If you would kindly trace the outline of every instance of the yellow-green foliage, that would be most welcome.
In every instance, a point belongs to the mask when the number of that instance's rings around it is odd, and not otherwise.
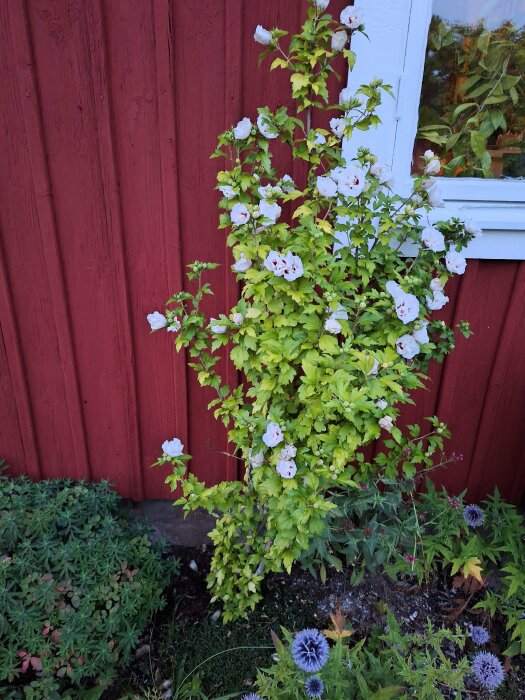
[[[216,548],[208,581],[215,598],[223,602],[225,621],[244,614],[260,600],[260,585],[265,572],[289,570],[314,537],[323,533],[325,515],[333,507],[326,491],[354,484],[356,451],[379,436],[381,418],[397,442],[402,436],[395,424],[397,403],[409,401],[409,391],[421,385],[429,358],[441,359],[453,346],[453,332],[428,318],[431,338],[409,362],[395,350],[399,337],[421,329],[429,312],[424,306],[433,278],[444,284],[449,276],[442,253],[420,247],[417,258],[405,258],[400,249],[405,242],[419,243],[426,221],[428,177],[415,178],[413,193],[405,199],[393,193],[373,154],[361,149],[353,162],[344,163],[341,152],[341,129],[348,138],[356,130],[366,130],[380,121],[374,112],[388,88],[378,79],[359,88],[354,96],[343,95],[343,105],[330,105],[325,87],[335,54],[330,39],[342,24],[311,6],[301,33],[292,38],[288,53],[278,45],[285,32],[272,30],[272,42],[265,51],[281,57],[271,67],[289,70],[296,111],[259,109],[259,120],[269,119],[273,127],[266,138],[254,123],[243,138],[236,138],[231,129],[220,135],[216,156],[224,156],[231,167],[218,173],[218,186],[225,195],[220,202],[220,229],[227,229],[226,241],[236,260],[251,261],[251,266],[237,275],[243,285],[241,298],[234,308],[209,324],[198,305],[211,289],[200,281],[210,263],[193,263],[188,276],[198,284],[197,293],[176,293],[168,302],[164,318],[177,331],[176,350],[186,349],[201,385],[214,387],[218,397],[209,405],[229,429],[229,437],[247,467],[243,483],[224,483],[207,488],[185,469],[188,456],[172,457],[165,454],[157,462],[174,466],[168,481],[173,489],[181,484],[185,511],[200,507],[217,514],[216,526],[211,535]],[[291,149],[292,155],[308,163],[305,182],[295,184],[275,171],[272,164],[272,145],[279,140]],[[321,196],[318,178],[343,166],[364,182],[355,196],[340,185],[336,196]],[[397,282],[404,293],[417,296],[420,312],[408,325],[397,317],[393,296],[385,290],[387,281]],[[245,383],[234,389],[224,384],[214,369],[220,348],[226,344],[235,367],[244,373]],[[275,274],[264,265],[271,251],[297,256],[304,270],[294,280]],[[458,219],[438,225],[447,249],[464,247],[472,236]],[[331,125],[340,135],[321,129],[310,129],[312,110],[331,110],[340,121]],[[260,216],[263,200],[269,205],[293,202],[291,222]],[[284,445],[294,446],[292,478],[284,478],[276,470]],[[277,447],[268,448],[262,438],[271,422],[280,427],[284,438]],[[247,223],[231,225],[240,204],[250,216]],[[351,69],[355,54],[345,48],[344,54]],[[262,466],[250,462],[250,455],[261,455]],[[340,328],[325,325],[335,315]],[[277,190],[258,192],[269,183]],[[335,253],[335,241],[344,240]]]

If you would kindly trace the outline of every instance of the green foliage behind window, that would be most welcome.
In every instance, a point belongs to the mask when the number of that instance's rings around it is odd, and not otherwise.
[[[525,86],[522,76],[525,71],[525,28],[520,29],[508,22],[489,32],[482,24],[475,26],[444,23],[438,16],[434,16],[430,26],[421,99],[418,136],[441,147],[441,156],[447,161],[443,174],[449,176],[473,176],[492,177],[495,173],[489,147],[499,145],[498,140],[510,131],[514,136],[504,144],[519,153],[523,148],[523,141],[519,140],[525,127]]]

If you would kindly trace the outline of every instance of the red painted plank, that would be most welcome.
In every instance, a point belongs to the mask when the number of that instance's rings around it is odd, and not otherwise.
[[[209,156],[215,148],[217,136],[226,126],[224,113],[226,64],[225,51],[225,0],[204,0],[199,3],[199,21],[195,22],[195,3],[190,0],[177,0],[171,3],[174,33],[173,69],[174,73],[177,145],[177,163],[179,182],[179,212],[182,237],[182,261],[184,266],[196,260],[220,262],[222,266],[206,275],[216,295],[206,300],[202,310],[208,317],[229,311],[225,290],[229,287],[227,277],[231,274],[225,262],[225,232],[217,230],[218,214],[217,206],[218,198],[215,192],[217,161],[209,160]],[[225,478],[226,468],[224,453],[227,449],[226,433],[222,425],[214,421],[206,406],[216,396],[213,390],[199,387],[194,372],[189,371],[188,380],[189,449],[192,455],[191,470],[212,485]],[[228,370],[224,359],[217,367],[223,376]],[[195,286],[184,281],[185,288],[195,290]]]
[[[467,340],[458,334],[457,347],[447,360],[446,369],[441,381],[440,399],[437,414],[449,427],[453,435],[449,449],[463,454],[463,461],[450,465],[443,477],[444,483],[451,492],[458,493],[467,487],[467,475],[472,468],[479,423],[504,318],[502,311],[506,309],[511,295],[517,264],[513,262],[483,263],[471,260],[468,265],[454,317],[454,326],[463,319],[470,322],[474,335]]]
[[[523,349],[525,345],[525,263],[521,262],[519,267],[509,304],[498,309],[504,323],[501,332],[496,333],[496,357],[487,388],[473,459],[473,464],[468,477],[469,494],[475,500],[491,492],[496,484],[500,489],[503,497],[517,504],[525,493],[525,469],[523,465],[524,445],[522,421],[525,414],[525,374],[523,370]],[[492,303],[497,306],[498,300],[494,299]],[[490,263],[493,267],[498,263]]]
[[[88,28],[85,13],[93,11],[90,5],[76,0],[50,0],[44,4],[31,0],[29,4],[35,61],[38,68],[42,122],[48,156],[50,183],[54,203],[59,250],[64,264],[65,282],[64,298],[71,309],[71,331],[78,368],[78,375],[92,477],[116,479],[123,494],[131,496],[132,488],[129,460],[128,408],[125,403],[128,358],[121,338],[118,334],[119,316],[126,313],[121,307],[121,286],[117,277],[118,257],[112,233],[111,212],[106,210],[97,118],[97,102],[105,96],[94,93]],[[66,331],[60,330],[59,336],[62,340]]]
[[[113,261],[113,270],[116,288],[115,301],[119,311],[116,316],[116,333],[119,340],[120,360],[123,378],[122,399],[125,409],[126,432],[128,437],[127,454],[127,469],[130,481],[129,491],[132,498],[140,501],[144,495],[141,442],[138,418],[138,401],[135,370],[135,357],[131,330],[132,318],[130,305],[128,277],[124,248],[125,247],[118,176],[116,170],[115,151],[112,124],[112,108],[110,92],[108,85],[110,79],[106,45],[106,35],[103,16],[103,4],[100,0],[91,5],[91,11],[85,13],[89,39],[89,53],[91,57],[91,77],[93,82],[92,91],[99,98],[94,100],[100,163],[100,171],[104,200],[105,223],[108,236],[108,244],[112,251]]]
[[[421,434],[428,432],[429,423],[424,419],[436,415],[439,401],[441,381],[444,371],[444,365],[433,361],[429,366],[427,373],[428,379],[424,381],[425,386],[411,392],[410,397],[415,403],[398,405],[399,413],[396,423],[401,429],[405,429],[407,425],[419,424],[422,430]],[[445,291],[450,301],[441,311],[432,313],[431,320],[441,320],[450,325],[454,315],[461,282],[460,278],[455,278],[448,283]],[[378,453],[385,451],[383,440],[379,439],[364,449],[365,460],[371,461]],[[441,470],[435,470],[432,475],[435,481]]]
[[[172,62],[173,52],[173,19],[170,3],[165,0],[154,0],[153,7],[155,38],[155,59],[157,83],[162,209],[163,216],[161,226],[165,259],[170,262],[166,267],[167,289],[172,292],[183,288],[182,245],[179,211],[179,188],[177,168],[177,135],[175,125],[175,97],[174,70]],[[186,356],[184,351],[177,355],[173,352],[169,361],[172,368],[171,391],[167,398],[173,402],[173,433],[188,446],[188,428]],[[165,475],[162,470],[157,469],[153,472],[149,472],[146,481],[147,493],[152,497],[169,494],[164,482]],[[156,451],[154,455],[148,456],[150,464],[159,453],[160,447],[155,445]],[[165,436],[172,437],[167,428]]]
[[[5,34],[2,45],[5,56],[2,60],[11,92],[9,101],[4,103],[6,125],[3,149],[6,157],[2,191],[7,197],[3,202],[6,263],[18,322],[19,345],[28,376],[28,386],[36,431],[34,451],[40,443],[40,456],[45,475],[56,476],[65,471],[79,478],[89,478],[89,471],[76,374],[75,359],[69,331],[69,311],[64,288],[63,271],[49,182],[41,121],[41,107],[35,78],[33,54],[23,3],[10,2],[2,5],[2,24]],[[26,465],[29,471],[37,471],[38,465]],[[17,131],[21,140],[16,142],[12,137]],[[37,459],[33,450],[30,458]]]
[[[169,333],[150,334],[145,315],[155,309],[160,309],[168,297],[182,287],[181,244],[179,223],[176,160],[176,136],[173,99],[173,75],[170,59],[172,52],[172,24],[167,4],[159,0],[152,4],[112,2],[105,4],[107,29],[115,157],[119,183],[130,299],[131,323],[135,353],[139,418],[143,450],[141,460],[146,498],[169,497],[169,489],[163,484],[168,470],[148,468],[159,457],[161,442],[176,435],[187,445],[186,373],[184,357],[175,355]]]
[[[4,251],[0,245],[0,314],[2,339],[0,360],[1,364],[2,413],[0,425],[0,443],[2,447],[1,457],[7,461],[14,473],[25,473],[33,479],[38,479],[43,477],[38,453],[32,407],[27,384],[27,377],[23,361],[10,286],[6,271]]]
[[[225,0],[224,22],[225,50],[225,81],[224,104],[224,117],[226,125],[235,124],[244,116],[241,112],[242,94],[242,41],[243,37],[242,8],[241,4],[235,0]],[[225,279],[225,302],[228,309],[233,308],[240,298],[240,287],[230,269],[234,261],[230,249],[225,244],[221,262],[224,267]],[[240,461],[234,453],[236,447],[227,441],[226,448],[228,455],[225,460],[225,477],[229,480],[239,479],[240,474]],[[240,376],[230,361],[226,361],[223,365],[225,369],[224,381],[233,389],[240,382]],[[222,167],[232,167],[226,164]]]
[[[422,434],[426,432],[429,425],[424,419],[438,414],[441,382],[448,361],[446,357],[444,363],[433,362],[429,365],[428,374],[429,379],[425,383],[425,387],[413,391],[410,395],[415,404],[406,404],[401,406],[397,424],[403,428],[407,425],[416,424],[421,425]],[[432,313],[431,318],[444,321],[449,327],[453,320],[461,288],[462,278],[458,276],[448,281],[445,292],[449,298],[449,302],[441,311]],[[446,470],[435,470],[432,475],[435,480],[446,477]]]

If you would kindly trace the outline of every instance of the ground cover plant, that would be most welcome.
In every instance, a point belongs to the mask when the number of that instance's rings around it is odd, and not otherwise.
[[[475,593],[482,589],[483,597],[472,606],[474,610],[487,612],[491,616],[500,615],[505,619],[506,629],[509,634],[508,646],[501,653],[509,657],[525,653],[525,573],[523,569],[525,558],[525,529],[522,517],[515,507],[502,501],[498,490],[480,505],[466,505],[462,503],[462,495],[453,499],[446,496],[452,507],[447,509],[442,497],[441,501],[444,507],[439,507],[440,496],[428,482],[427,493],[422,495],[420,509],[423,514],[433,514],[423,536],[422,553],[424,568],[429,569],[437,565],[450,568],[451,574],[456,576],[453,584],[467,594],[459,604],[459,612],[469,605]],[[457,616],[458,608],[450,613]]]
[[[207,487],[187,471],[189,456],[178,438],[166,439],[158,464],[173,468],[167,483],[183,492],[179,501],[186,510],[202,507],[218,516],[211,537],[215,547],[208,582],[215,598],[221,601],[225,621],[244,615],[261,600],[261,583],[267,572],[291,571],[292,565],[324,531],[326,515],[335,507],[329,493],[343,487],[359,488],[360,474],[359,450],[383,433],[399,444],[403,436],[396,424],[399,403],[410,402],[410,391],[423,384],[429,360],[441,360],[454,346],[454,331],[431,316],[448,302],[444,286],[451,275],[464,273],[467,263],[460,251],[480,232],[475,224],[454,219],[430,225],[427,210],[443,204],[433,177],[442,167],[431,151],[424,154],[423,175],[415,177],[410,197],[400,197],[391,189],[392,172],[371,153],[361,148],[353,160],[343,160],[340,140],[379,124],[375,109],[390,90],[379,78],[353,92],[344,87],[335,105],[326,88],[333,60],[342,53],[352,70],[356,55],[347,47],[351,34],[364,30],[360,13],[349,5],[336,21],[326,12],[327,0],[311,1],[302,30],[284,46],[286,31],[257,27],[254,39],[264,46],[262,58],[273,55],[272,69],[289,70],[294,110],[262,108],[219,136],[216,157],[225,158],[229,168],[218,173],[221,225],[236,262],[233,267],[243,291],[237,304],[217,319],[207,319],[199,306],[211,289],[203,278],[214,262],[194,262],[187,275],[197,291],[176,292],[162,311],[147,315],[152,330],[168,330],[178,351],[185,350],[202,386],[212,386],[218,395],[209,405],[229,429],[229,438],[245,465],[244,481]],[[272,164],[272,146],[277,140],[289,148],[293,157],[306,164],[307,176],[297,183],[287,174],[277,173]],[[246,380],[236,388],[225,385],[214,369],[223,345]],[[313,110],[334,114],[327,129],[311,127]],[[416,243],[417,257],[404,257],[403,244]],[[291,219],[282,218],[282,207],[293,202]],[[460,323],[458,330],[469,336],[468,324]]]
[[[465,687],[465,677],[471,670],[467,657],[463,656],[456,662],[442,650],[446,642],[463,651],[468,635],[458,627],[452,631],[443,628],[436,630],[430,622],[426,636],[405,634],[393,615],[387,610],[387,625],[383,634],[376,632],[370,639],[351,644],[352,631],[345,624],[344,617],[339,610],[332,617],[333,627],[323,633],[315,629],[303,630],[293,637],[284,629],[285,645],[276,637],[277,662],[272,668],[259,674],[257,684],[263,698],[279,700],[307,697],[316,698],[323,696],[339,700],[351,697],[366,700],[386,700],[390,698],[420,698],[424,700],[441,700],[444,689],[460,696]],[[333,639],[335,643],[331,648],[326,638]]]
[[[476,610],[503,617],[509,634],[507,642],[501,651],[507,657],[525,653],[525,535],[523,519],[516,507],[502,501],[498,490],[480,505],[464,503],[465,492],[453,497],[444,490],[437,491],[430,479],[426,479],[425,488],[421,490],[421,479],[436,468],[460,462],[462,456],[453,452],[448,455],[443,451],[443,438],[450,436],[445,427],[433,419],[433,430],[421,436],[419,426],[408,426],[408,435],[404,435],[399,444],[387,440],[386,449],[375,457],[375,465],[363,465],[369,478],[359,484],[359,489],[339,489],[331,498],[336,507],[329,513],[323,534],[315,538],[301,559],[303,566],[325,578],[328,565],[342,571],[344,566],[352,568],[352,582],[358,582],[365,572],[381,570],[394,581],[402,577],[429,582],[439,568],[454,577],[453,584],[462,594],[448,614],[449,621],[455,621],[470,605]]]
[[[122,676],[122,680],[104,700],[141,700],[165,697],[219,698],[257,693],[261,697],[298,698],[304,700],[308,697],[304,683],[309,674],[296,667],[290,654],[291,644],[302,629],[335,632],[331,615],[346,617],[342,626],[350,635],[342,638],[353,663],[352,669],[343,668],[341,681],[347,683],[347,697],[371,697],[382,690],[398,688],[394,697],[416,697],[453,698],[458,686],[463,698],[491,698],[499,700],[522,700],[525,694],[523,657],[505,658],[503,652],[509,643],[504,617],[497,612],[494,616],[475,610],[475,603],[485,595],[485,589],[478,590],[470,603],[451,619],[451,612],[460,608],[463,592],[451,585],[450,569],[435,568],[428,583],[406,575],[394,581],[379,570],[365,571],[360,583],[351,583],[351,567],[338,571],[329,565],[324,583],[296,565],[290,574],[270,574],[262,585],[263,600],[247,619],[223,624],[218,617],[219,607],[211,602],[204,582],[212,551],[210,546],[200,549],[176,549],[183,562],[175,596],[171,598],[167,609],[157,616],[154,626],[143,635],[136,658]],[[480,684],[473,671],[473,662],[479,652],[491,654],[490,661],[505,672],[502,684],[492,694]],[[330,667],[317,673],[325,685],[324,698],[331,698]],[[332,650],[337,641],[333,635],[326,637]],[[284,646],[275,646],[276,634]],[[148,648],[147,654],[142,654],[142,644]],[[274,680],[278,687],[267,688]]]
[[[127,663],[152,614],[163,606],[163,591],[176,564],[176,560],[164,561],[158,548],[152,548],[148,528],[131,522],[119,508],[120,498],[106,482],[87,484],[56,480],[33,483],[25,478],[0,478],[0,695],[5,699],[77,698],[96,700],[114,676],[116,667]]]

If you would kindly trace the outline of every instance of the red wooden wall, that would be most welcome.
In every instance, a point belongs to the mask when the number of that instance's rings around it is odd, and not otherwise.
[[[227,457],[224,431],[205,410],[209,397],[173,350],[167,333],[150,336],[145,316],[184,284],[183,267],[195,259],[221,261],[223,265],[211,275],[216,294],[207,309],[210,314],[226,311],[238,297],[222,232],[217,232],[217,198],[213,191],[218,161],[207,160],[219,132],[263,104],[274,108],[289,101],[286,75],[257,68],[258,46],[251,40],[256,23],[296,30],[304,7],[300,0],[6,0],[0,4],[0,48],[3,79],[0,84],[0,388],[0,455],[10,463],[14,473],[28,473],[32,478],[69,476],[86,479],[110,478],[122,494],[138,499],[168,496],[161,468],[150,469],[164,439],[179,436],[193,456],[192,470],[210,483],[237,476],[236,461]],[[456,491],[468,485],[474,499],[499,485],[507,497],[517,502],[525,490],[525,446],[521,424],[525,411],[525,374],[522,367],[522,349],[525,344],[525,266],[520,262],[471,262],[446,312],[455,319],[469,319],[476,334],[468,343],[463,340],[443,368],[434,368],[432,390],[421,393],[417,414],[406,410],[409,421],[437,412],[454,430],[453,448],[465,458],[446,473],[445,480]],[[347,2],[332,0],[331,9],[338,12]]]

